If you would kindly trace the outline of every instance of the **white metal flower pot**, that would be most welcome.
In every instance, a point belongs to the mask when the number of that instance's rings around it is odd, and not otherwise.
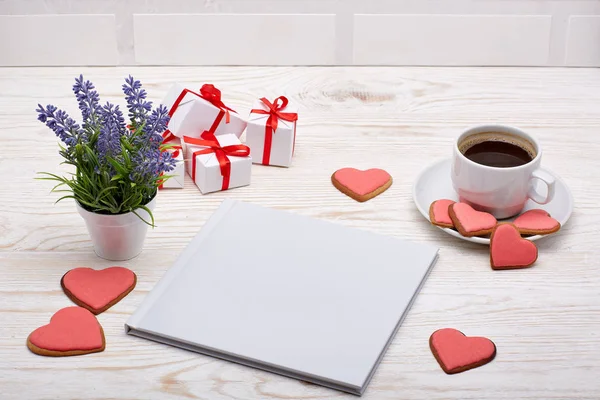
[[[122,214],[112,215],[100,214],[87,211],[76,202],[76,206],[79,213],[84,219],[93,244],[94,250],[97,255],[102,258],[113,261],[121,261],[133,258],[140,254],[142,250],[149,225],[143,221],[151,222],[151,216],[144,210],[139,208],[135,210],[139,217],[132,212]],[[153,212],[156,202],[156,195],[146,206]],[[140,216],[144,221],[139,218]]]

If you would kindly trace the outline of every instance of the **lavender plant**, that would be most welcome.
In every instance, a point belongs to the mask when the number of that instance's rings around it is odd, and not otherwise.
[[[52,192],[69,192],[56,202],[72,197],[86,210],[102,214],[118,214],[132,212],[139,216],[136,210],[143,208],[152,218],[150,225],[154,226],[154,217],[147,205],[156,194],[159,185],[171,176],[165,174],[174,169],[175,161],[167,150],[170,146],[162,143],[162,134],[166,129],[169,119],[168,110],[163,105],[153,108],[140,82],[129,75],[122,87],[126,100],[130,122],[126,125],[123,113],[118,106],[108,102],[102,106],[94,84],[80,76],[74,80],[73,90],[83,119],[80,125],[65,112],[52,105],[43,106],[38,103],[38,119],[54,132],[61,141],[59,154],[65,159],[63,163],[73,166],[75,171],[65,176],[44,172],[41,179],[58,181]]]

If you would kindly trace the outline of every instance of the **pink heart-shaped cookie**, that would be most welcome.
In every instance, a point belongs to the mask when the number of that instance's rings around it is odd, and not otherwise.
[[[515,226],[509,223],[498,224],[492,233],[490,240],[490,263],[493,270],[526,268],[534,264],[538,256],[538,250],[536,245],[532,242],[522,238],[521,235]]]
[[[488,213],[475,210],[468,204],[459,202],[449,206],[449,214],[454,226],[459,232],[462,235],[466,237],[479,236],[490,234],[497,223],[496,217]]]
[[[548,234],[556,232],[561,228],[561,224],[556,219],[552,218],[547,211],[539,209],[533,209],[525,212],[517,217],[513,222],[521,234],[531,235],[542,234]]]
[[[453,228],[454,224],[449,214],[449,209],[450,205],[455,204],[455,201],[447,199],[441,199],[433,202],[430,206],[429,211],[429,215],[431,223],[435,225],[447,228]]]
[[[429,341],[431,351],[441,367],[448,374],[453,374],[465,371],[488,363],[494,359],[496,354],[496,345],[490,340],[483,337],[468,337],[458,330],[450,328],[445,328],[436,331],[432,334]]]
[[[360,202],[363,202],[373,198],[382,193],[390,187],[392,183],[392,177],[384,170],[375,168],[362,171],[354,168],[344,168],[335,171],[331,178],[333,185],[344,194]]]
[[[73,269],[67,272],[61,279],[61,285],[66,295],[74,302],[80,306],[85,308],[95,314],[100,314],[118,302],[130,292],[135,287],[137,279],[135,274],[129,269],[115,266],[100,270],[95,270],[91,268],[83,267]]]
[[[105,349],[105,337],[101,326],[94,315],[86,309],[76,306],[71,306],[58,311],[50,318],[50,323],[38,328],[31,333],[27,340],[27,346],[33,352],[40,355],[51,356],[64,356],[81,355],[91,353],[100,352]]]

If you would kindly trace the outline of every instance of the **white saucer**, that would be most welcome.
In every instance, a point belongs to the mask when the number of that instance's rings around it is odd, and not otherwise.
[[[425,218],[429,221],[429,208],[432,202],[439,199],[448,199],[458,201],[458,196],[452,186],[450,173],[451,169],[451,159],[449,158],[444,160],[434,163],[424,169],[417,178],[413,187],[413,199],[418,209]],[[538,204],[530,200],[526,203],[523,212],[532,209],[544,209],[555,219],[559,221],[563,227],[570,217],[573,210],[573,197],[567,185],[556,175],[547,169],[541,168],[546,172],[550,174],[556,179],[555,194],[553,200],[547,204],[543,205]],[[476,243],[489,245],[489,238],[479,237],[464,237],[458,231],[449,228],[437,227],[451,235],[464,240]],[[535,235],[535,236],[524,237],[532,242],[548,235]],[[541,193],[545,193],[545,189],[541,183],[538,189]]]

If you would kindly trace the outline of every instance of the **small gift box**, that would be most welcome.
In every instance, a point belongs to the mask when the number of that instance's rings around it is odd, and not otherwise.
[[[277,166],[290,167],[295,145],[297,113],[297,108],[288,105],[288,100],[285,96],[280,96],[271,104],[265,97],[256,102],[250,113],[246,133],[246,143],[250,148],[254,163]]]
[[[194,138],[185,136],[183,139],[186,165],[188,172],[202,194],[250,185],[252,160],[249,148],[241,143],[238,137],[233,134],[225,134],[207,139]]]
[[[168,130],[181,139],[183,136],[198,137],[205,131],[210,132],[204,137],[209,139],[211,135],[234,134],[239,138],[246,128],[247,122],[235,111],[224,104],[221,99],[221,91],[210,84],[204,84],[198,93],[179,84],[174,84],[161,103],[169,109],[170,120],[168,126]]]
[[[175,168],[169,172],[170,178],[159,185],[159,189],[178,188],[184,188],[185,167],[184,163],[183,152],[180,139],[167,131],[163,135],[163,143],[170,146],[163,151],[167,151],[171,152],[172,156],[176,161]]]

